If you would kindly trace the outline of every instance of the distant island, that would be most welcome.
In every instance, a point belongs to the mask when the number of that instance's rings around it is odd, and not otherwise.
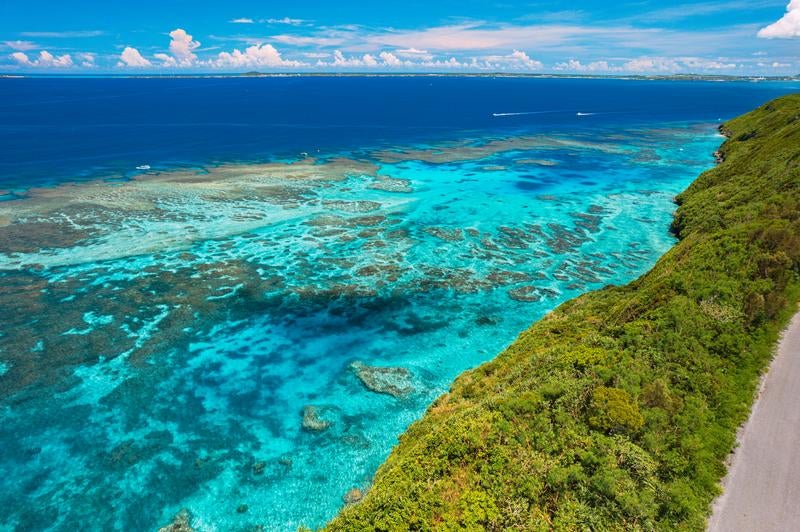
[[[0,78],[77,78],[94,77],[123,78],[230,78],[244,77],[251,78],[316,77],[385,77],[389,78],[408,77],[419,77],[486,78],[520,78],[543,79],[608,79],[654,81],[683,81],[750,82],[789,82],[800,81],[800,74],[789,76],[745,76],[689,73],[683,74],[653,75],[605,75],[581,74],[489,72],[485,73],[407,72],[272,72],[249,71],[242,73],[195,73],[135,74],[94,74],[90,75],[80,74],[14,74],[10,73],[0,74]]]

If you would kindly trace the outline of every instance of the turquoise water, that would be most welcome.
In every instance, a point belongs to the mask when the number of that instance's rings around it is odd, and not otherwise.
[[[529,134],[480,134],[424,143],[363,145],[358,151],[315,152],[312,157],[137,172],[132,179],[56,185],[1,204],[0,303],[9,310],[0,336],[0,391],[6,399],[0,405],[0,517],[4,528],[23,530],[148,530],[166,524],[183,508],[197,530],[237,530],[260,524],[269,531],[321,526],[336,513],[349,489],[364,489],[401,434],[461,372],[493,357],[534,321],[560,303],[590,289],[626,282],[646,271],[674,242],[668,231],[676,195],[713,162],[712,153],[721,141],[712,122],[659,123],[580,132],[567,128]],[[383,368],[409,390],[393,394],[372,390],[351,365]],[[304,414],[310,405],[316,414],[303,428]]]

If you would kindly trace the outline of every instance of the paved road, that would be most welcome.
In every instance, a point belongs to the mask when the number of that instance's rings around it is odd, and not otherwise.
[[[740,444],[735,453],[727,475],[723,482],[726,491],[715,502],[708,530],[715,532],[783,532],[800,530],[800,312],[794,316],[781,341],[776,357],[772,363],[750,417],[740,436]]]

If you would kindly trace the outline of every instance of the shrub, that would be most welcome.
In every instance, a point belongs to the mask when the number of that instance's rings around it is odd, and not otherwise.
[[[599,387],[592,393],[591,410],[589,418],[589,423],[592,427],[609,432],[634,432],[642,427],[644,420],[637,406],[629,394],[624,390],[616,388]]]

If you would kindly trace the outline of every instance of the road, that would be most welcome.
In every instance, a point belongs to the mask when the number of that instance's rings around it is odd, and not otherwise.
[[[723,481],[724,493],[715,501],[708,529],[714,532],[781,532],[800,530],[800,312],[794,316],[782,338],[775,358],[771,364],[750,417],[740,434],[738,447],[735,452],[727,475]]]

